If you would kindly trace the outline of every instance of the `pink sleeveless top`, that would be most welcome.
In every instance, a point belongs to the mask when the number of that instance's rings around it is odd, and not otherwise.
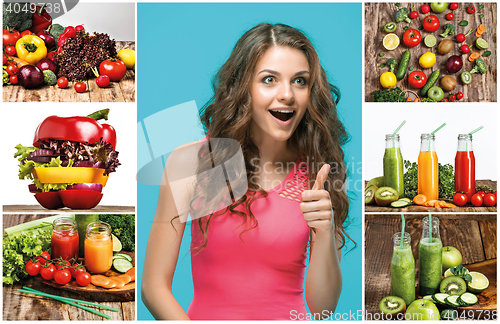
[[[268,192],[268,197],[256,199],[251,205],[251,209],[258,222],[258,226],[240,235],[250,225],[246,223],[240,227],[243,217],[230,212],[212,218],[208,230],[208,245],[200,252],[196,250],[191,251],[192,272],[194,287],[194,296],[187,313],[192,320],[290,320],[292,314],[307,314],[303,293],[303,287],[307,247],[310,233],[306,222],[299,208],[301,191],[308,189],[308,176],[306,164],[296,162],[293,169],[282,183]],[[191,224],[192,238],[191,248],[202,245],[204,241],[196,221]]]

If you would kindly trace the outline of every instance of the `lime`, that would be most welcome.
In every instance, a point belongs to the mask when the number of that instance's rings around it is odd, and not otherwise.
[[[118,58],[126,64],[127,69],[131,69],[134,67],[135,63],[135,51],[127,48],[128,49],[123,49],[118,52],[117,55]]]
[[[111,234],[112,236],[113,248],[113,252],[120,252],[122,249],[122,245],[118,238],[113,234]]]
[[[431,35],[429,35],[425,37],[424,42],[427,47],[432,47],[436,45],[436,40],[435,36]]]
[[[473,271],[469,273],[472,277],[472,282],[468,285],[468,289],[471,293],[478,294],[485,290],[489,285],[489,281],[487,277],[483,274],[478,272]]]
[[[397,35],[393,33],[388,33],[383,39],[383,46],[388,50],[392,50],[396,49],[399,45],[400,41],[398,36]]]
[[[487,49],[488,48],[488,44],[484,39],[480,38],[479,37],[476,41],[476,47],[481,50]]]

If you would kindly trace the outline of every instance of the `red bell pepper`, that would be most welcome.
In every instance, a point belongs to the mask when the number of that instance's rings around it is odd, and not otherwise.
[[[107,120],[107,115],[110,109],[105,109],[92,114],[87,117],[81,116],[69,117],[49,116],[39,125],[35,133],[33,142],[33,146],[38,147],[40,146],[40,141],[52,139],[55,140],[64,140],[75,141],[85,143],[94,144],[102,138],[104,142],[109,142],[115,150],[116,144],[116,134],[115,130],[110,124],[99,124],[96,120],[103,119]]]
[[[44,30],[48,28],[52,23],[52,18],[48,12],[44,9],[46,5],[45,3],[42,7],[36,5],[36,9],[32,16],[32,27],[29,29],[35,34],[42,30]]]

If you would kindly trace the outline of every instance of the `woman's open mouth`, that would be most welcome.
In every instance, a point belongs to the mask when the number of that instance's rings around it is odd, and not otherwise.
[[[280,120],[285,122],[291,119],[294,115],[295,114],[295,110],[269,110],[270,113],[276,118]]]

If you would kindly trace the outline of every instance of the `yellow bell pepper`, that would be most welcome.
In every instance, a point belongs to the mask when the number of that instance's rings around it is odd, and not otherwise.
[[[84,167],[34,167],[33,174],[34,178],[39,180],[42,183],[98,183],[105,186],[109,177],[103,175],[104,169]]]
[[[43,40],[35,35],[26,35],[17,40],[15,47],[16,47],[17,56],[21,59],[26,61],[31,64],[35,65],[42,59],[46,57],[47,53],[47,49]]]

